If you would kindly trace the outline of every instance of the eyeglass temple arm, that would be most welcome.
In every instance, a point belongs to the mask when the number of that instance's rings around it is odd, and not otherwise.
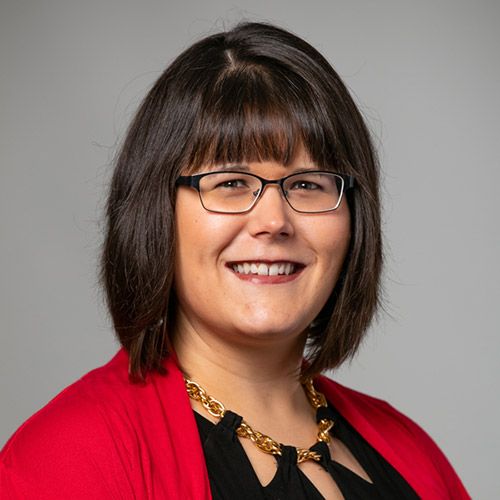
[[[346,190],[354,188],[355,184],[355,176],[345,175],[343,176],[345,184],[344,189],[345,190]]]
[[[176,181],[175,184],[177,186],[182,185],[196,188],[197,190],[199,187],[199,178],[196,176],[179,176]]]

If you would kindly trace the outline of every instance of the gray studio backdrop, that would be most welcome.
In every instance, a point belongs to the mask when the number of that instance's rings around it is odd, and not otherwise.
[[[500,187],[498,140],[500,130],[499,3],[492,1],[260,1],[231,1],[39,0],[2,0],[0,7],[0,171],[0,279],[1,345],[0,352],[0,445],[31,414],[83,373],[105,362],[117,349],[98,289],[95,271],[101,234],[101,212],[113,154],[140,99],[172,57],[199,37],[228,26],[242,18],[273,21],[303,36],[324,53],[348,84],[375,134],[383,167],[387,265],[385,280],[386,312],[375,326],[356,360],[332,375],[343,383],[387,400],[419,422],[443,448],[475,498],[493,499],[499,497],[500,428],[499,387],[499,210],[497,202]]]

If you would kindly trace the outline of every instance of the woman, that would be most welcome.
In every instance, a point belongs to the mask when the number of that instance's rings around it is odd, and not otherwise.
[[[322,371],[336,367],[355,353],[377,307],[381,262],[380,214],[377,164],[367,129],[347,90],[331,66],[315,49],[294,35],[271,25],[249,23],[199,41],[178,57],[150,90],[132,123],[118,159],[109,195],[107,233],[103,252],[102,275],[112,319],[123,349],[106,365],[90,373],[65,390],[19,429],[1,452],[2,498],[359,498],[469,498],[444,455],[420,428],[385,402],[350,390],[319,375]]]

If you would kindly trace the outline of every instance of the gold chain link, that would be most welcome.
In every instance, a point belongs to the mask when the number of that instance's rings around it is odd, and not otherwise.
[[[195,382],[185,378],[185,382],[188,395],[192,399],[200,402],[210,415],[220,419],[224,417],[226,410],[222,403],[208,394],[200,385]],[[243,438],[248,438],[263,452],[274,455],[282,455],[281,444],[266,435],[253,430],[243,419],[236,431],[237,435]],[[316,409],[327,406],[327,401],[323,394],[315,390],[312,379],[310,378],[303,383],[308,398],[312,406]],[[329,432],[333,428],[334,422],[328,419],[322,419],[318,424],[317,442],[321,442],[329,443],[331,438]],[[309,449],[296,448],[297,452],[297,463],[299,464],[308,460],[313,460],[317,461],[321,460],[321,455]]]

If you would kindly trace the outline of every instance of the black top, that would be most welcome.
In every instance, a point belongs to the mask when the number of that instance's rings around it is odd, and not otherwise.
[[[319,500],[324,498],[314,485],[296,464],[296,447],[282,445],[282,456],[274,456],[277,461],[277,472],[268,485],[262,486],[235,432],[243,418],[230,411],[226,411],[225,416],[215,425],[195,411],[195,415],[204,451],[209,477],[213,500],[279,500]],[[333,407],[318,409],[316,419],[328,418],[334,421],[333,434],[349,449],[373,482],[370,483],[339,463],[331,460],[328,445],[321,441],[310,448],[322,455],[320,464],[332,477],[346,500],[391,499],[418,499],[416,493],[394,468],[375,450],[358,433]]]

